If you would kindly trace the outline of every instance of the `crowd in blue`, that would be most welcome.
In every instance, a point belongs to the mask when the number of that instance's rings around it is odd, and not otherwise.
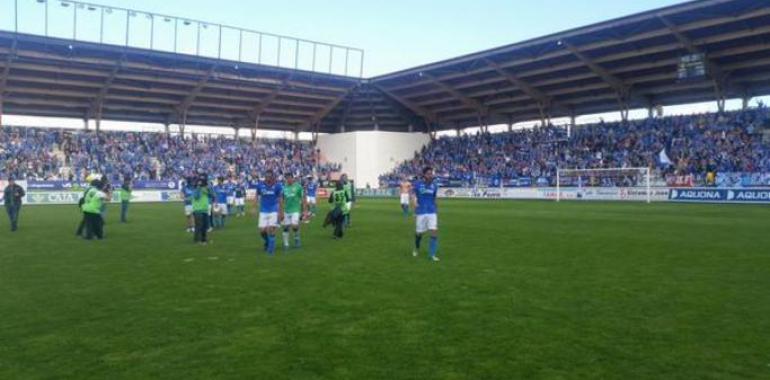
[[[437,176],[444,185],[465,186],[492,185],[530,186],[534,185],[547,186],[555,184],[557,168],[582,169],[650,167],[659,177],[670,179],[688,177],[693,179],[694,184],[715,185],[718,178],[725,180],[732,178],[754,178],[758,181],[764,181],[770,171],[770,145],[767,139],[770,126],[770,110],[762,104],[758,107],[732,112],[649,118],[624,122],[602,122],[595,124],[577,126],[570,135],[566,127],[549,126],[503,133],[480,133],[455,137],[444,137],[434,140],[411,159],[399,165],[395,170],[380,177],[381,186],[397,186],[402,179],[415,177],[425,165],[434,167]]]

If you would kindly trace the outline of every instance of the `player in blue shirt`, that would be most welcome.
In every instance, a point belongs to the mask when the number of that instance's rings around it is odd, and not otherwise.
[[[438,190],[438,186],[434,181],[433,169],[430,167],[423,168],[423,179],[416,182],[413,189],[412,205],[416,215],[416,224],[415,247],[413,251],[413,257],[418,255],[423,234],[426,232],[430,232],[429,258],[433,261],[440,261],[437,256],[438,242],[437,213],[437,208],[436,199]]]
[[[185,180],[182,186],[181,194],[183,199],[184,206],[184,210],[187,222],[187,232],[191,233],[194,232],[194,222],[192,201],[194,189],[194,182],[192,177],[185,179]]]
[[[258,226],[262,237],[264,241],[264,248],[269,255],[273,255],[276,247],[276,232],[279,226],[279,220],[283,220],[283,200],[282,196],[283,190],[281,184],[276,181],[275,173],[271,170],[267,170],[265,181],[257,184],[255,201],[259,206],[259,222]]]
[[[315,216],[316,212],[317,196],[318,185],[312,177],[308,177],[305,191],[306,195],[306,200],[309,207],[311,216]]]
[[[225,187],[227,191],[227,197],[228,215],[232,215],[237,213],[235,210],[235,191],[237,186],[233,177],[230,177],[225,184]]]
[[[213,188],[215,199],[213,210],[214,226],[216,228],[224,228],[227,215],[228,215],[228,206],[227,201],[229,194],[229,186],[224,181],[223,177],[219,177],[217,180],[217,185]]]
[[[246,184],[244,180],[238,182],[235,186],[234,193],[236,212],[239,218],[245,216],[245,208],[246,188]]]

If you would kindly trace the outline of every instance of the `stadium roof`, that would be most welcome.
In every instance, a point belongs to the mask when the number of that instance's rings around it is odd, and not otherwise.
[[[1,85],[5,82],[4,112],[14,114],[94,118],[100,108],[104,119],[169,123],[178,123],[184,109],[187,124],[252,127],[259,118],[259,127],[280,130],[333,132],[358,130],[427,131],[593,113],[770,94],[770,1],[744,0],[702,0],[683,3],[369,79],[363,79],[187,55],[13,33],[0,32]],[[710,78],[693,81],[678,81],[676,72],[682,55],[705,53]]]

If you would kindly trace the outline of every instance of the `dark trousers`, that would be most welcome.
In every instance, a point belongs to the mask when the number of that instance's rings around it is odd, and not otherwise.
[[[82,213],[82,217],[78,227],[76,231],[76,235],[79,236],[83,236],[85,230],[86,224],[86,217],[85,213]]]
[[[121,204],[121,215],[120,219],[121,223],[126,223],[127,221],[127,215],[129,206],[129,202],[127,201],[122,201]]]
[[[195,212],[194,215],[195,226],[194,239],[195,242],[207,242],[207,235],[209,227],[209,216],[207,213],[199,212]]]
[[[336,212],[333,216],[334,232],[334,236],[338,238],[342,238],[344,234],[345,225],[346,221],[346,215],[341,212]]]
[[[16,205],[6,205],[6,211],[8,215],[10,222],[11,227],[11,231],[16,231],[18,228],[18,222],[19,216],[21,209],[21,204]]]
[[[90,240],[95,237],[100,240],[103,239],[103,219],[100,213],[84,213],[86,221],[86,239]]]

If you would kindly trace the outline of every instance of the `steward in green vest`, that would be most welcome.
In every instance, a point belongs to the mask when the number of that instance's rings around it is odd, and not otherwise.
[[[335,190],[333,190],[328,201],[333,205],[333,208],[327,216],[326,221],[324,225],[332,224],[335,226],[333,235],[335,239],[339,239],[343,237],[346,217],[349,213],[349,198],[348,193],[345,189],[341,181],[337,181]]]
[[[94,237],[99,240],[103,239],[103,228],[104,222],[102,216],[102,209],[107,196],[102,190],[103,183],[99,180],[95,180],[91,182],[91,186],[84,195],[82,209],[86,222],[86,234],[85,238],[91,241]]]
[[[211,191],[208,186],[208,179],[202,177],[197,179],[195,190],[193,191],[192,202],[195,230],[194,228],[194,242],[205,245],[208,242],[207,235],[209,227],[209,216],[211,200]]]

